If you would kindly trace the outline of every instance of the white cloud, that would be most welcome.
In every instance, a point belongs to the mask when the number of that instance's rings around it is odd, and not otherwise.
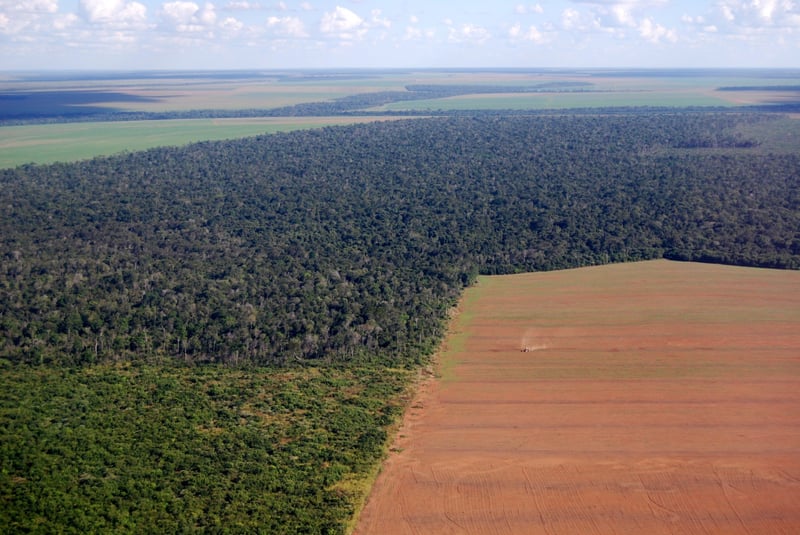
[[[242,22],[232,17],[227,17],[218,25],[223,29],[228,31],[235,32],[240,30],[245,26]]]
[[[177,24],[183,24],[191,22],[194,18],[195,15],[200,9],[199,5],[194,2],[182,0],[176,0],[176,1],[164,3],[162,7],[162,16],[167,19]]]
[[[624,26],[628,26],[633,27],[637,25],[636,21],[631,12],[631,5],[627,4],[618,4],[613,6],[612,6],[611,10],[615,18],[618,23]]]
[[[371,14],[370,27],[380,27],[388,29],[391,27],[392,23],[390,19],[383,17],[381,9],[372,9]]]
[[[287,16],[285,17],[276,17],[272,16],[267,19],[267,26],[278,34],[284,36],[299,38],[303,38],[308,37],[303,21],[296,17]]]
[[[656,23],[649,18],[644,18],[639,24],[637,29],[641,37],[653,43],[658,43],[664,40],[675,42],[677,41],[677,35],[675,31],[668,29],[661,25]]]
[[[448,40],[453,43],[464,43],[483,44],[492,37],[488,30],[480,26],[469,23],[467,23],[458,28],[451,27],[449,30]]]
[[[514,9],[516,13],[523,15],[529,13],[543,14],[544,10],[543,7],[539,4],[528,5],[522,4],[517,4]]]
[[[621,39],[628,38],[631,30],[643,40],[653,43],[659,43],[663,41],[678,42],[678,35],[675,29],[669,28],[661,24],[652,16],[643,16],[644,12],[651,13],[657,7],[665,5],[667,0],[572,0],[576,3],[586,5],[583,9],[567,8],[562,13],[562,27],[570,31],[591,32],[598,32],[611,34]]]
[[[726,22],[742,27],[757,28],[762,28],[766,26],[775,27],[798,27],[798,18],[800,18],[800,6],[791,0],[718,0],[716,5],[718,12]]]
[[[719,6],[721,12],[724,19],[729,22],[733,22],[736,18],[733,11],[730,6],[724,4]]]
[[[73,13],[70,13],[62,15],[56,17],[53,22],[53,28],[58,31],[62,31],[69,28],[73,26],[80,20],[78,16]]]
[[[257,10],[262,9],[262,5],[258,2],[251,2],[247,0],[232,0],[226,4],[223,8],[224,10],[233,11],[238,11]]]
[[[585,16],[578,10],[571,8],[567,8],[562,12],[561,21],[562,27],[567,30],[586,30],[588,26]]]
[[[183,0],[178,0],[163,4],[161,13],[162,19],[172,25],[177,32],[200,32],[212,29],[216,22],[217,17],[214,5],[208,1],[202,8],[194,2]]]
[[[662,6],[668,4],[671,0],[570,0],[574,3],[598,6],[604,6],[627,5],[636,8],[646,8]]]
[[[208,2],[204,5],[204,9],[200,13],[199,17],[202,23],[208,26],[213,25],[216,21],[217,17],[214,5]]]
[[[338,37],[343,40],[354,40],[361,39],[366,34],[367,30],[364,20],[360,16],[348,9],[340,6],[336,6],[335,10],[324,14],[320,26],[320,30],[325,34]]]
[[[145,5],[135,1],[126,2],[125,0],[80,0],[79,4],[88,21],[92,23],[109,24],[140,24],[146,22],[147,10]]]
[[[23,0],[19,1],[7,0],[0,0],[0,33],[11,37],[13,41],[20,42],[47,41],[51,36],[46,34],[51,27],[52,22],[57,18],[58,5],[57,0]],[[3,54],[2,49],[2,42],[0,42],[0,54]],[[10,54],[6,53],[5,59],[9,59]]]
[[[686,24],[694,25],[695,24],[704,24],[704,17],[698,16],[693,17],[687,14],[683,14],[680,20]]]
[[[403,40],[417,40],[422,38],[423,33],[421,29],[416,27],[411,26],[407,26],[403,36]]]
[[[514,40],[528,41],[539,44],[546,42],[547,38],[536,26],[532,25],[525,31],[518,22],[508,30],[509,36]]]
[[[14,2],[6,0],[0,0],[0,10],[5,12],[28,13],[55,13],[58,9],[58,4],[57,0],[25,0]]]

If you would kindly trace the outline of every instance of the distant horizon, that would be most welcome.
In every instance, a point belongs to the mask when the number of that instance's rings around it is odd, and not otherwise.
[[[800,67],[800,2],[785,0],[541,0],[537,2],[462,0],[455,6],[448,2],[359,0],[0,0],[0,70],[118,70],[122,64],[125,70],[356,69],[390,68],[410,69],[475,68],[502,63],[507,68],[563,68],[667,68],[749,68],[790,69]]]
[[[800,76],[800,67],[721,67],[715,66],[699,67],[653,67],[597,66],[523,67],[459,66],[427,67],[423,66],[395,67],[288,67],[284,68],[272,67],[206,68],[106,68],[99,67],[71,68],[24,68],[10,69],[0,68],[1,73],[103,73],[126,74],[149,73],[239,73],[246,74],[295,72],[352,73],[372,72],[381,73],[428,71],[435,72],[465,72],[558,73],[578,74],[583,73],[620,72],[628,73],[643,72],[693,73],[698,72],[771,72],[795,72]]]

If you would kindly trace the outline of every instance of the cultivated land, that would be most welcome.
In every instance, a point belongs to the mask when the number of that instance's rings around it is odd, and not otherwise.
[[[407,88],[421,85],[446,90],[436,98],[404,100],[377,105],[367,103],[355,109],[355,114],[454,112],[466,110],[550,110],[609,107],[708,107],[730,109],[740,106],[796,103],[800,98],[800,72],[789,70],[582,70],[534,69],[530,70],[433,70],[275,71],[55,73],[0,73],[0,122],[26,112],[62,121],[64,116],[83,115],[83,123],[0,126],[0,169],[23,164],[81,160],[88,158],[167,145],[182,145],[190,142],[234,138],[279,131],[365,121],[367,117],[332,117],[322,112],[296,119],[287,107],[316,103],[334,103],[341,99],[387,92],[407,92]],[[193,114],[199,117],[117,122],[106,117],[87,123],[87,116],[116,113],[171,114]],[[209,112],[235,115],[245,109],[256,115],[273,113],[282,107],[287,115],[247,123],[203,118]],[[536,91],[519,93],[521,87]],[[458,87],[457,95],[445,94]]]
[[[228,118],[144,121],[90,122],[27,125],[0,127],[0,168],[8,168],[28,163],[40,164],[75,161],[94,157],[111,155],[124,151],[136,151],[161,146],[179,146],[199,141],[232,139],[262,134],[393,119],[379,116],[359,117],[345,117]]]
[[[800,359],[800,272],[656,261],[480,279],[478,285],[467,290],[441,357],[442,379],[423,385],[406,418],[356,529],[356,534],[454,533],[541,534],[606,533],[797,533],[800,529]]]

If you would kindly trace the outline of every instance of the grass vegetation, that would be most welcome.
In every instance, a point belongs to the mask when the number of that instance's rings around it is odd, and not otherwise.
[[[493,94],[457,96],[437,99],[396,102],[376,108],[370,111],[395,111],[412,110],[417,111],[448,110],[502,110],[555,109],[588,108],[615,106],[668,106],[679,107],[702,106],[733,106],[730,102],[713,95],[693,92],[684,92],[632,90],[630,91],[583,91],[523,94]]]
[[[211,119],[70,123],[39,125],[25,125],[0,127],[0,168],[8,168],[29,163],[44,164],[58,162],[71,162],[128,151],[136,151],[161,146],[181,146],[195,141],[231,139],[262,134],[372,121],[387,120],[387,117],[372,116],[368,117],[298,117],[251,119]]]

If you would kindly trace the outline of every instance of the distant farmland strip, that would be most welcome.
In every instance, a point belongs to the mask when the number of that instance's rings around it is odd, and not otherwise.
[[[12,126],[0,128],[0,168],[7,168],[28,163],[43,164],[57,162],[68,162],[115,154],[120,152],[142,150],[159,146],[177,146],[199,141],[241,138],[260,134],[393,119],[389,117],[372,116],[368,117],[316,117],[250,118],[175,120],[83,123],[61,123],[57,124]]]
[[[557,91],[555,92],[475,94],[448,97],[444,98],[395,102],[371,109],[372,111],[433,110],[471,110],[504,109],[512,110],[535,109],[560,109],[626,106],[664,106],[675,107],[698,106],[732,106],[730,102],[715,96],[689,91]]]

